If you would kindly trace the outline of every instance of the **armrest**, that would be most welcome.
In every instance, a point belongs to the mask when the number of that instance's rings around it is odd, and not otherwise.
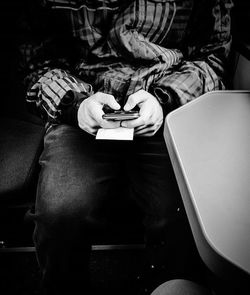
[[[15,203],[20,203],[28,201],[34,194],[39,167],[38,160],[43,147],[44,127],[36,124],[12,118],[6,118],[0,118],[0,176],[0,203],[4,203],[13,205]]]

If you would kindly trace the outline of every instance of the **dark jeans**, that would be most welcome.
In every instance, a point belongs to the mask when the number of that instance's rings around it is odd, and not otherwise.
[[[116,229],[122,231],[122,223],[125,224],[130,218],[130,212],[122,212],[122,207],[118,206],[120,213],[114,203],[123,202],[122,198],[130,198],[142,214],[142,222],[145,228],[145,241],[150,245],[162,245],[168,237],[166,229],[176,217],[177,209],[180,205],[180,197],[165,144],[161,134],[152,138],[136,138],[132,141],[100,141],[81,130],[67,125],[54,126],[46,135],[44,150],[40,159],[41,169],[38,186],[35,213],[31,216],[35,223],[34,240],[37,252],[37,256],[42,273],[44,285],[55,293],[61,288],[60,294],[69,287],[69,294],[73,294],[74,285],[78,290],[86,288],[88,280],[88,263],[90,247],[95,235],[101,234],[116,233]],[[165,261],[160,257],[161,263]]]

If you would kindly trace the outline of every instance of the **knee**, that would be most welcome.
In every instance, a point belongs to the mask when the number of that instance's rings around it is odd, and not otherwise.
[[[91,227],[91,223],[95,223],[95,217],[93,212],[97,212],[100,205],[95,195],[96,193],[91,185],[78,184],[81,182],[72,180],[59,181],[55,179],[52,182],[53,177],[49,180],[43,177],[38,188],[37,195],[35,212],[37,222],[42,224],[51,231],[60,229],[72,231],[74,226],[75,227],[79,228],[79,226],[86,228]]]
[[[58,204],[48,205],[41,210],[41,207],[37,207],[35,215],[36,215],[36,222],[42,226],[45,230],[54,234],[61,234],[65,235],[66,234],[71,235],[75,234],[79,231],[84,232],[89,231],[94,228],[97,222],[97,218],[91,214],[90,205],[85,204],[85,206],[77,204],[67,204],[60,203]]]
[[[191,281],[182,279],[175,279],[166,282],[157,287],[152,293],[151,295],[183,295],[210,295],[212,294],[209,289],[208,289],[203,286]]]
[[[54,198],[52,194],[45,196],[38,196],[35,211],[33,218],[36,225],[36,233],[43,238],[58,240],[72,241],[78,239],[86,239],[95,229],[98,222],[98,217],[94,215],[96,205],[90,199],[86,200],[83,195],[81,197],[63,194],[59,197],[54,194]]]

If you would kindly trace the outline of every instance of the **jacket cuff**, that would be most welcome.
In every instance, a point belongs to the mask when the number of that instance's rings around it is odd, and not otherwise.
[[[168,87],[163,87],[155,86],[153,90],[153,95],[157,98],[161,105],[163,109],[164,117],[170,112],[177,108],[178,108],[178,98],[177,100],[178,95],[172,88]]]
[[[86,99],[89,95],[88,94],[80,93],[72,91],[68,91],[63,98],[61,102],[60,109],[60,114],[61,112],[60,118],[62,123],[65,123],[73,126],[77,126],[78,128],[78,121],[77,116],[78,110],[82,101]]]

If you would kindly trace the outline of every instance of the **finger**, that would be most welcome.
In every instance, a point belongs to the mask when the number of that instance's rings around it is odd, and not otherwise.
[[[100,123],[100,125],[102,128],[109,129],[116,128],[120,127],[120,121],[103,120],[102,120]]]
[[[154,124],[149,124],[149,125],[142,127],[144,126],[136,128],[135,129],[135,134],[139,134],[138,135],[142,134],[151,133],[155,134],[160,128],[162,124],[160,123],[162,122],[158,122]]]
[[[145,126],[145,127],[138,130],[139,129],[135,129],[134,132],[137,134],[141,134],[153,131],[155,130],[154,126]]]
[[[142,130],[146,128],[153,127],[153,124],[151,124],[146,126],[144,125],[140,126],[135,128],[135,132],[141,131]]]
[[[130,128],[143,127],[154,125],[154,120],[153,122],[152,114],[149,112],[140,111],[140,117],[134,120],[129,120],[123,121],[122,126],[125,127]]]
[[[121,122],[121,126],[127,128],[135,128],[141,126],[145,126],[145,120],[144,122],[143,118],[139,117],[139,118],[131,120],[125,120]]]
[[[80,123],[79,122],[79,127],[86,132],[94,136],[96,133],[98,129],[97,126],[93,127],[91,127],[91,126]]]
[[[124,110],[127,111],[131,110],[136,106],[138,105],[145,100],[144,91],[142,90],[139,91],[129,96],[127,101],[124,107]]]
[[[78,124],[81,129],[91,134],[94,134],[96,131],[97,127],[99,127],[97,122],[92,118],[91,114],[87,112],[84,109],[80,112],[78,112]]]
[[[134,134],[136,136],[153,136],[156,132],[156,130],[149,128],[145,128],[139,131],[135,131]]]
[[[137,137],[153,137],[155,134],[155,132],[150,132],[152,133],[138,134],[140,135],[136,134],[134,135]]]
[[[79,123],[78,125],[82,127],[80,128],[95,128],[99,127],[99,124],[95,121],[97,120],[95,120],[89,116],[86,116],[86,118],[82,118],[82,119],[78,121]]]
[[[117,110],[119,110],[121,107],[117,101],[115,100],[114,96],[109,94],[98,92],[94,95],[96,95],[96,100],[103,105],[107,105],[108,106],[112,109]]]

